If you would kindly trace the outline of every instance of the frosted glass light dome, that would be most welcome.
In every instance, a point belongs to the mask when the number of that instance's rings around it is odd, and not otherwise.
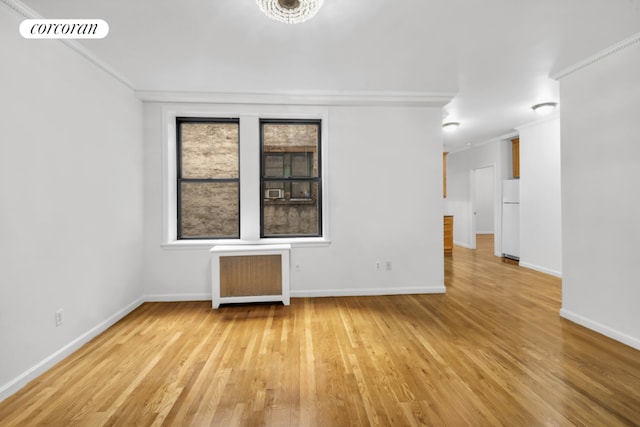
[[[547,115],[554,111],[557,105],[557,103],[553,102],[547,102],[543,103],[537,104],[531,107],[537,114],[542,116]]]
[[[302,23],[312,18],[318,11],[322,5],[324,0],[256,0],[259,8],[269,17],[278,21],[291,24]]]

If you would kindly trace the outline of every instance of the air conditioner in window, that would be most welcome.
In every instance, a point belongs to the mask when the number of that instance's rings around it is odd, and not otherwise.
[[[280,199],[284,197],[284,190],[282,189],[266,189],[265,194],[265,198],[270,199]]]

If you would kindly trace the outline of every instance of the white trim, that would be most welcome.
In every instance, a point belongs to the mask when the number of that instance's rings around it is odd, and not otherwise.
[[[562,278],[562,272],[550,269],[533,264],[528,263],[521,260],[519,262],[519,266],[547,274]]]
[[[559,80],[608,57],[634,45],[640,42],[640,33],[636,33],[630,37],[591,56],[573,65],[552,74],[551,79]]]
[[[165,249],[209,249],[215,245],[241,245],[290,244],[294,247],[328,246],[330,242],[330,211],[329,188],[329,108],[315,106],[257,105],[231,104],[164,104],[161,109],[162,135],[162,214],[161,247]],[[241,239],[225,240],[177,240],[177,235],[176,140],[176,117],[209,117],[238,118],[240,122],[240,130],[243,138],[240,144],[241,165],[240,170],[240,205],[245,207],[240,213]],[[246,209],[258,198],[259,168],[246,167],[248,153],[259,146],[259,131],[258,122],[259,118],[318,119],[322,121],[320,148],[322,152],[322,237],[308,238],[276,238],[260,239],[259,220],[259,209]],[[250,122],[256,124],[249,129],[244,128]],[[255,151],[256,161],[259,161],[259,153]]]
[[[253,246],[281,244],[289,244],[292,248],[305,247],[303,248],[314,247],[326,247],[330,245],[331,241],[325,238],[284,238],[280,239],[272,238],[266,238],[258,241],[236,240],[177,240],[166,243],[162,243],[161,248],[169,250],[209,250],[214,246],[220,245],[231,246]]]
[[[546,116],[541,117],[531,122],[521,125],[516,128],[519,134],[523,130],[533,127],[535,127],[543,123],[556,120],[560,118],[559,108],[559,104],[554,112]]]
[[[183,293],[181,294],[149,294],[144,296],[144,302],[172,302],[195,301],[209,301],[212,297],[211,293]]]
[[[512,131],[497,137],[481,141],[460,147],[455,148],[450,150],[449,153],[450,154],[458,153],[466,151],[486,145],[490,143],[505,141],[509,141],[515,137],[519,136],[519,131]]]
[[[240,104],[270,104],[320,106],[419,106],[442,107],[447,104],[455,97],[456,93],[448,92],[439,93],[403,91],[274,91],[252,92],[217,92],[208,93],[181,91],[138,90],[130,80],[107,64],[77,41],[68,39],[60,39],[60,41],[118,81],[133,91],[139,99],[146,102],[215,103]],[[43,19],[44,17],[18,0],[0,0],[4,4],[25,19]]]
[[[460,246],[464,248],[470,249],[474,249],[470,244],[456,241],[454,241],[454,246]]]
[[[139,298],[130,304],[64,346],[22,373],[12,380],[0,387],[0,402],[18,391],[28,383],[33,380],[76,351],[85,344],[105,331],[145,302],[145,298]]]
[[[135,88],[132,82],[130,81],[120,73],[107,64],[77,41],[72,39],[58,39],[58,41],[62,43],[96,66],[129,89],[135,92]],[[27,19],[44,19],[41,15],[18,0],[0,0],[2,2],[21,16]]]
[[[42,19],[42,16],[21,2],[17,0],[0,0],[3,3],[20,15],[26,19]]]
[[[455,93],[392,92],[369,91],[365,92],[343,91],[273,91],[251,92],[212,92],[208,93],[137,90],[135,95],[144,102],[182,103],[246,104],[263,105],[337,106],[391,106],[442,107],[452,100]]]
[[[564,318],[587,328],[603,335],[617,341],[634,348],[640,351],[640,339],[626,334],[583,316],[563,308],[560,311],[560,316]]]
[[[364,296],[406,295],[411,294],[441,294],[446,293],[446,289],[444,285],[439,286],[428,287],[420,286],[413,287],[383,288],[366,288],[362,289],[358,288],[329,289],[327,290],[291,290],[291,297],[305,298],[322,297]]]
[[[192,294],[149,294],[137,299],[88,331],[42,360],[7,383],[0,385],[0,402],[16,393],[31,381],[35,379],[72,354],[94,338],[102,333],[146,302],[171,302],[194,301],[205,301],[212,300],[212,295],[208,293],[194,293]],[[291,297],[363,296],[374,296],[412,294],[437,294],[446,293],[445,285],[436,287],[373,288],[367,289],[341,289],[291,292]]]

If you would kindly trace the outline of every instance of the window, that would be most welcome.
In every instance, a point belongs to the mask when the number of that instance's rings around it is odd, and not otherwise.
[[[277,105],[262,106],[227,104],[168,104],[162,106],[162,247],[166,249],[210,249],[212,245],[245,245],[289,243],[299,247],[324,246],[330,244],[327,188],[328,109],[312,106],[295,106],[296,113]]]
[[[215,239],[240,237],[240,190],[239,159],[239,119],[210,119],[177,117],[176,121],[177,137],[177,239]]]
[[[260,123],[261,169],[260,177],[262,194],[261,203],[261,237],[315,237],[322,236],[321,199],[321,169],[320,158],[321,122],[317,120],[272,120],[262,119]]]

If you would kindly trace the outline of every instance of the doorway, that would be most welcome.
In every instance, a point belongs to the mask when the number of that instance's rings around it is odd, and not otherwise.
[[[496,218],[496,201],[495,166],[489,166],[471,170],[470,179],[470,229],[470,245],[472,249],[476,249],[478,242],[478,236],[480,236],[484,247],[489,242],[493,243],[491,252],[495,252]]]

